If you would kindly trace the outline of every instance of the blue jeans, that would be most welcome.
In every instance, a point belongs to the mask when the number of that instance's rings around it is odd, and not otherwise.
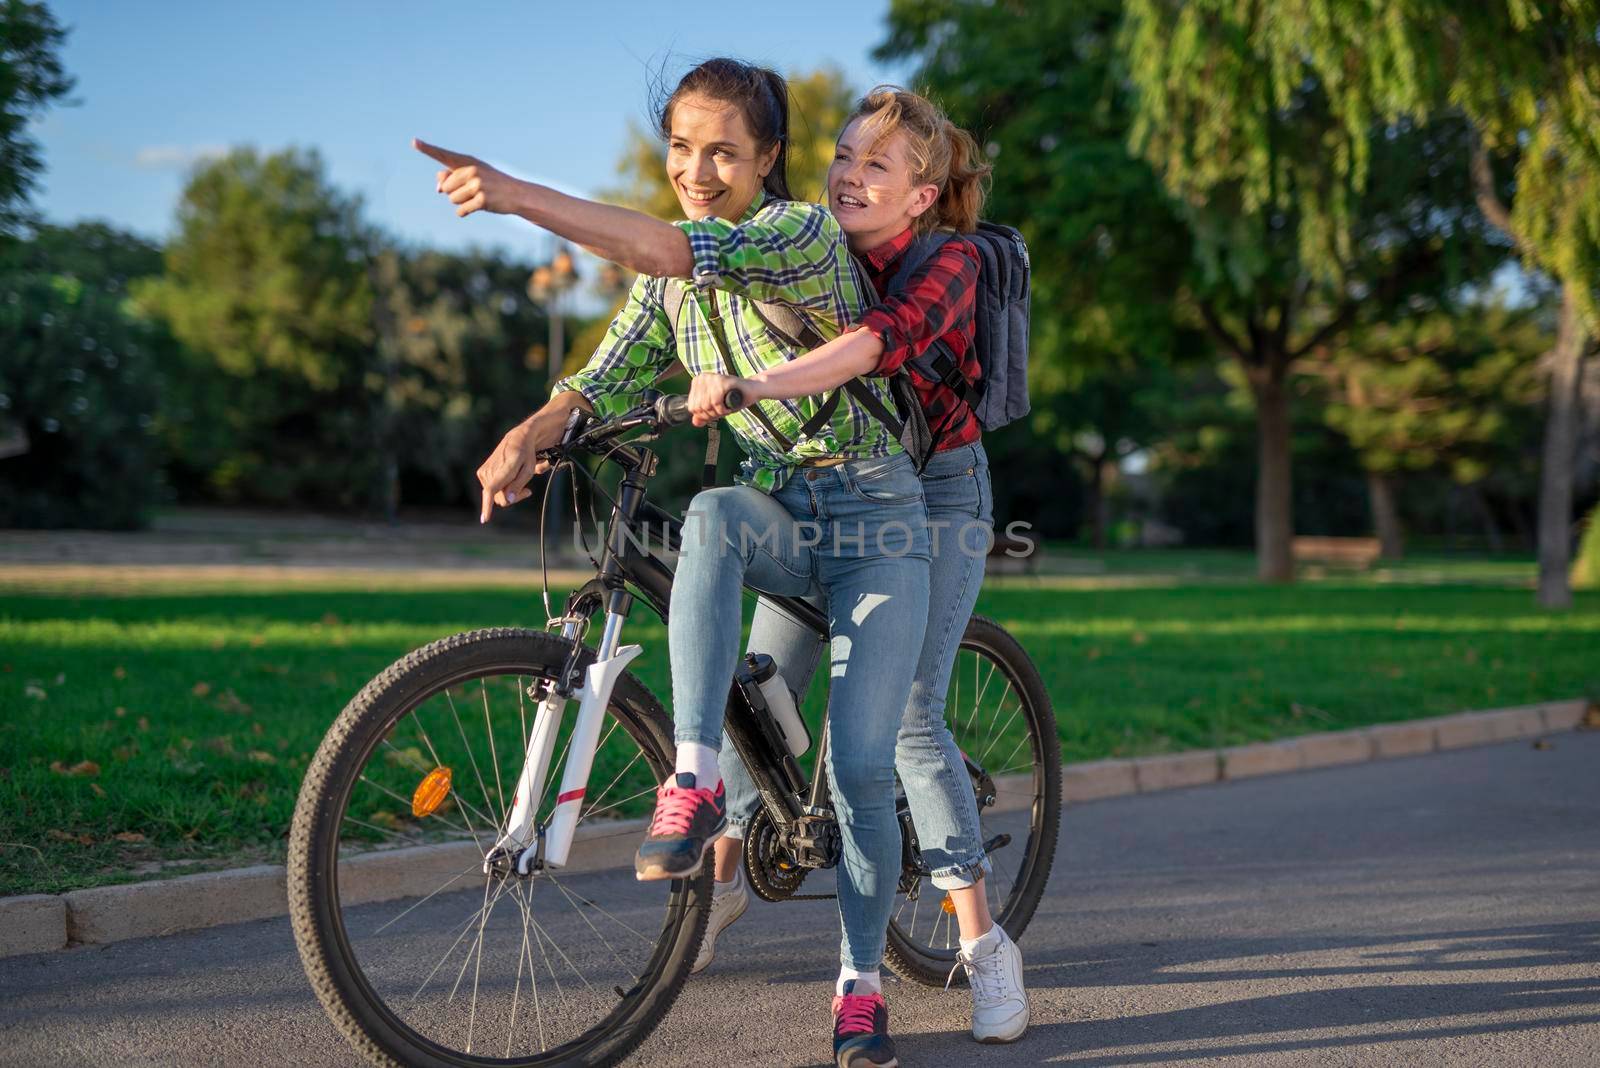
[[[944,719],[947,690],[959,644],[976,602],[992,537],[992,496],[987,458],[980,443],[939,452],[929,462],[922,477],[933,555],[930,571],[929,614],[914,678],[899,729],[894,758],[923,855],[936,887],[947,890],[968,887],[992,868],[982,848],[975,796],[963,760]],[[748,649],[771,654],[788,684],[804,696],[821,649],[814,633],[764,601],[758,603]],[[738,758],[725,750],[721,762],[733,835],[740,836],[760,804],[754,785]]]
[[[828,605],[830,666],[828,771],[844,846],[837,877],[844,964],[864,971],[879,968],[900,868],[900,835],[895,816],[894,756],[899,717],[884,712],[905,706],[927,620],[929,541],[922,487],[907,456],[897,456],[800,471],[771,496],[742,485],[698,493],[685,516],[682,549],[673,584],[668,619],[676,740],[721,748],[725,710],[739,655],[743,587],[794,597],[809,597]]]

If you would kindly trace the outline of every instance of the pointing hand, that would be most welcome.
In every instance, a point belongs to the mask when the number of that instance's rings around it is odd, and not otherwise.
[[[479,210],[497,213],[509,213],[515,210],[516,189],[522,183],[476,158],[413,139],[413,147],[445,166],[436,174],[436,189],[456,205],[456,214],[461,218]]]

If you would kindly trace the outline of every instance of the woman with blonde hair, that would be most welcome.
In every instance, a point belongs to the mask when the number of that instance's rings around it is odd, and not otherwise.
[[[969,383],[982,377],[975,349],[975,310],[980,260],[974,245],[960,236],[976,230],[990,170],[970,135],[956,126],[927,97],[886,85],[862,97],[840,135],[826,185],[830,205],[849,246],[881,295],[879,301],[836,339],[799,358],[747,377],[699,374],[691,385],[689,408],[702,425],[729,413],[723,398],[735,387],[750,401],[804,397],[836,389],[858,376],[888,376],[940,345]],[[932,453],[921,475],[932,538],[929,615],[913,684],[896,740],[896,765],[934,885],[948,893],[961,933],[958,965],[966,968],[973,997],[973,1034],[982,1042],[1009,1042],[1023,1034],[1030,1016],[1019,950],[990,916],[983,881],[988,870],[970,778],[943,716],[951,670],[984,575],[985,552],[972,553],[969,532],[981,528],[986,551],[992,527],[992,493],[979,420],[962,393],[943,382],[911,376],[932,437]],[[716,884],[712,917],[697,969],[709,964],[718,933],[742,913],[747,897],[741,877],[738,835],[757,808],[754,788],[736,760],[724,760],[723,772],[729,793],[730,835],[716,845]],[[859,975],[846,966],[837,986],[839,1064],[888,1064],[886,1015],[877,974]],[[772,654],[786,680],[802,694],[821,652],[813,636],[763,601],[753,624],[748,648]],[[859,1062],[842,1055],[858,1049]]]

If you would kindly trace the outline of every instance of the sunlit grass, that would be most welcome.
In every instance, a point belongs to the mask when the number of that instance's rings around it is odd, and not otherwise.
[[[454,632],[489,626],[542,626],[546,613],[528,582],[487,586],[330,575],[323,581],[218,580],[200,591],[170,579],[142,583],[123,574],[114,592],[76,581],[58,590],[0,579],[0,892],[46,891],[151,876],[155,864],[235,864],[277,859],[305,764],[331,720],[366,680],[409,650]],[[1584,593],[1569,613],[1540,613],[1527,590],[1498,586],[1384,584],[1364,578],[1277,588],[1217,581],[1163,587],[1079,589],[1026,579],[990,582],[978,609],[1008,625],[1035,657],[1054,700],[1065,757],[1074,760],[1209,746],[1478,708],[1600,693],[1600,596]],[[641,605],[624,638],[646,648],[633,673],[670,708],[665,630]],[[822,706],[820,685],[806,703],[813,720]]]

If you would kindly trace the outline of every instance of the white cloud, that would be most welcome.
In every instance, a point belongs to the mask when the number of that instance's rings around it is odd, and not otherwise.
[[[135,153],[133,162],[137,168],[152,170],[185,169],[199,162],[219,157],[226,154],[227,148],[221,145],[160,145],[141,148]]]

